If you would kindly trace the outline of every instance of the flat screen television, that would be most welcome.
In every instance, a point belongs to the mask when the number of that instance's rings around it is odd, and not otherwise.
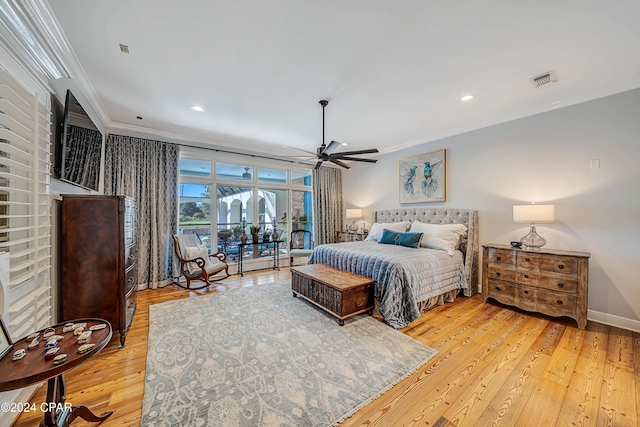
[[[56,173],[60,180],[91,190],[99,191],[99,186],[102,146],[102,135],[71,91],[67,89],[63,120],[60,130],[60,136],[56,151]]]

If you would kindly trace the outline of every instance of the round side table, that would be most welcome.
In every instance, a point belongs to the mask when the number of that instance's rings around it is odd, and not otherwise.
[[[44,409],[44,418],[40,426],[68,426],[75,418],[79,417],[87,421],[99,422],[109,417],[113,412],[109,411],[97,416],[85,406],[73,406],[65,405],[65,391],[66,387],[64,373],[86,361],[105,347],[109,342],[112,336],[112,327],[108,322],[102,319],[91,319],[74,320],[58,324],[40,331],[39,345],[30,351],[27,347],[30,341],[26,337],[14,343],[13,347],[0,361],[0,392],[21,388],[48,380],[46,405],[41,405]],[[61,333],[66,323],[86,323],[85,331],[98,324],[106,324],[105,328],[93,331],[88,342],[96,345],[89,351],[81,354],[77,352],[81,344],[77,343],[77,336],[72,332]],[[65,337],[57,343],[60,350],[57,354],[68,354],[65,362],[59,365],[53,365],[53,360],[44,360],[44,346],[46,341],[42,336],[46,329],[54,329],[56,335]],[[27,355],[20,360],[12,361],[12,354],[18,349],[25,349]]]

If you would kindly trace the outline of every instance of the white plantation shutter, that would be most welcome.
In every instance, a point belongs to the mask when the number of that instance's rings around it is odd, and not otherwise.
[[[0,311],[14,341],[52,323],[51,264],[52,260],[50,177],[50,111],[38,98],[27,90],[5,70],[0,67],[0,282]]]

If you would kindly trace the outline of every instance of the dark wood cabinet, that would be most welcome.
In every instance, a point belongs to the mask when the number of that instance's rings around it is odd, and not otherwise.
[[[62,210],[62,321],[83,318],[101,318],[110,322],[114,331],[120,332],[120,345],[124,348],[126,337],[126,332],[131,323],[136,307],[136,203],[134,199],[121,196],[63,195]]]

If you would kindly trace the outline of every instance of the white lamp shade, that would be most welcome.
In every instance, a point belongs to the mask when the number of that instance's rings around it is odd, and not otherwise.
[[[346,218],[349,219],[353,219],[362,218],[362,209],[358,208],[349,208],[351,209],[346,209]]]
[[[523,222],[532,224],[547,223],[552,223],[555,219],[555,205],[540,205],[533,204],[529,205],[513,205],[513,222]]]

